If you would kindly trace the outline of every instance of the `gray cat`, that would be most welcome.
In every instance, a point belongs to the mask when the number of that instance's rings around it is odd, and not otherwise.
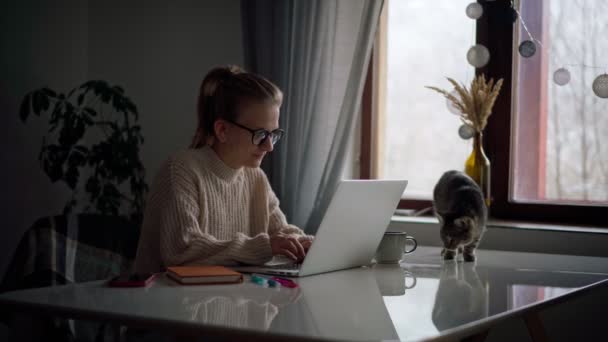
[[[452,260],[457,256],[458,252],[462,253],[465,261],[475,261],[475,250],[486,228],[487,214],[487,208],[484,202],[484,196],[478,185],[468,176],[461,172],[452,170],[444,173],[434,188],[433,199],[435,212],[440,222],[440,235],[444,245],[442,252],[443,259]]]

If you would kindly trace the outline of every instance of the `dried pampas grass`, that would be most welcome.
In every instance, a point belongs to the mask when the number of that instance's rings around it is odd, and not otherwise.
[[[426,86],[428,88],[440,93],[448,99],[461,112],[460,117],[464,123],[474,128],[476,132],[482,132],[486,125],[492,109],[503,83],[503,79],[498,80],[495,84],[493,78],[486,82],[485,76],[482,74],[474,78],[469,89],[463,84],[459,84],[451,78],[447,78],[449,82],[453,85],[459,97],[454,96],[447,91],[436,87]]]

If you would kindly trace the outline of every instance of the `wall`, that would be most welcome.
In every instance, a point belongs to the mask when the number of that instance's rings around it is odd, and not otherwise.
[[[23,96],[27,91],[43,86],[65,91],[86,78],[88,67],[87,53],[88,43],[88,3],[75,0],[67,0],[57,4],[33,0],[15,2],[3,2],[0,19],[0,111],[2,115],[0,162],[0,177],[2,184],[0,211],[3,222],[0,226],[0,275],[2,275],[23,232],[38,217],[60,213],[68,193],[64,186],[51,183],[41,171],[37,159],[42,137],[46,129],[44,119],[33,117],[24,125],[18,117],[18,109]]]
[[[148,179],[152,178],[161,162],[174,150],[187,147],[192,137],[196,123],[195,110],[199,86],[206,72],[213,66],[225,64],[243,64],[243,55],[241,43],[240,4],[239,0],[221,1],[200,1],[192,0],[170,1],[113,1],[91,2],[90,15],[88,56],[89,64],[89,78],[102,78],[123,85],[129,95],[139,106],[142,127],[146,140],[142,150],[142,158],[147,170]]]
[[[243,64],[241,41],[240,2],[236,0],[208,1],[181,0],[168,3],[160,0],[144,1],[91,1],[65,0],[50,3],[45,1],[27,0],[0,5],[0,110],[3,120],[0,135],[2,146],[0,157],[2,187],[0,208],[4,223],[0,226],[0,275],[3,276],[15,248],[25,230],[39,217],[60,214],[68,194],[64,185],[51,183],[40,170],[37,157],[45,127],[43,118],[35,118],[24,125],[18,118],[19,103],[27,91],[45,85],[54,89],[66,91],[88,79],[103,79],[124,87],[128,96],[138,105],[143,135],[146,139],[141,156],[150,182],[161,162],[173,151],[187,146],[194,130],[196,97],[202,77],[212,66],[231,63]]]

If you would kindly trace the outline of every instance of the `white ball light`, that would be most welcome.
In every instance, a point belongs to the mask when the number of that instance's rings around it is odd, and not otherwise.
[[[452,114],[459,115],[461,114],[461,112],[454,104],[450,99],[446,98],[446,104],[448,109]],[[449,94],[457,98],[459,96],[456,90],[454,90]]]
[[[475,2],[469,4],[466,8],[466,14],[469,18],[474,19],[479,19],[483,14],[483,8],[479,3]]]
[[[554,72],[553,77],[554,83],[561,86],[565,85],[570,82],[571,77],[570,73],[567,69],[563,68],[559,68]]]
[[[534,42],[530,40],[524,40],[519,46],[519,52],[521,56],[528,58],[534,55],[536,51],[536,46]]]
[[[474,128],[468,125],[464,124],[459,127],[458,133],[461,138],[466,140],[471,138],[474,136],[475,132]]]
[[[483,45],[479,44],[473,46],[468,50],[467,55],[467,60],[473,67],[480,68],[484,66],[489,62],[490,56],[489,50]]]
[[[602,74],[595,79],[592,85],[593,91],[598,97],[603,98],[608,98],[608,74]]]

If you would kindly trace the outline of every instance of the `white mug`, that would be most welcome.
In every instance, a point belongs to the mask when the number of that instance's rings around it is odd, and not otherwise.
[[[403,257],[404,254],[408,254],[416,250],[417,246],[417,241],[412,236],[408,236],[406,232],[386,232],[383,237],[377,250],[375,258],[377,263],[386,264],[390,264],[399,263]],[[406,249],[406,243],[408,240],[414,243],[413,247],[409,250]]]
[[[372,269],[379,289],[382,296],[397,296],[404,295],[407,289],[411,289],[416,286],[417,279],[413,273],[400,267],[398,264],[377,264],[372,266]]]

